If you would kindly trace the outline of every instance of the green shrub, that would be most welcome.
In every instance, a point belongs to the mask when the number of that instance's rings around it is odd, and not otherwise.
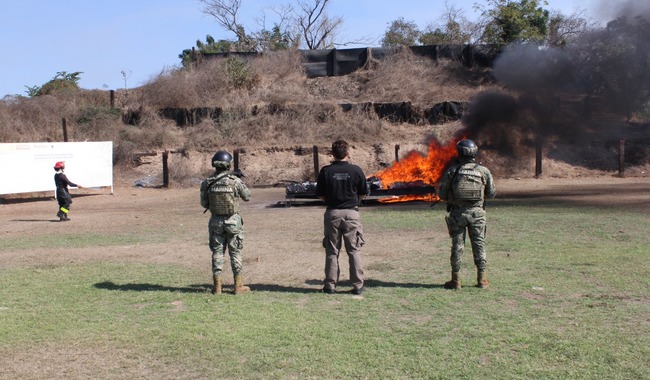
[[[231,86],[237,89],[248,89],[252,87],[255,81],[254,79],[255,75],[248,63],[235,56],[230,56],[225,61],[224,65],[227,76],[228,82]]]
[[[50,94],[64,93],[79,90],[78,81],[80,80],[79,76],[81,72],[68,73],[64,71],[56,74],[54,78],[39,88],[36,86],[32,87],[28,87],[28,93],[31,96],[40,96]]]
[[[92,123],[98,120],[107,120],[116,121],[120,119],[121,113],[119,109],[105,107],[89,106],[80,110],[80,114],[77,118],[77,123],[82,124]]]

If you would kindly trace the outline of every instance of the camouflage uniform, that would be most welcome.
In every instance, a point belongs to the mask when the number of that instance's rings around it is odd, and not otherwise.
[[[218,172],[208,178],[201,184],[200,197],[201,206],[210,210],[212,215],[209,221],[209,245],[212,252],[212,270],[214,276],[220,276],[225,262],[225,248],[228,247],[233,275],[238,276],[242,271],[242,262],[241,251],[243,247],[244,233],[243,220],[239,212],[239,198],[248,201],[251,195],[250,191],[240,178],[226,171]]]
[[[493,198],[496,194],[496,188],[490,171],[470,158],[463,158],[447,170],[440,182],[439,195],[441,199],[447,201],[449,214],[446,218],[449,233],[452,240],[451,257],[452,272],[459,273],[461,266],[461,257],[465,243],[466,233],[469,232],[475,264],[479,272],[484,272],[486,267],[485,237],[486,233],[486,223],[485,198]],[[459,178],[470,184],[467,188],[474,186],[472,190],[468,190],[463,194],[463,189],[458,189]]]

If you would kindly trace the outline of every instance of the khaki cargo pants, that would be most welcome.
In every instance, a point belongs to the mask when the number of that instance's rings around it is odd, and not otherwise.
[[[339,279],[340,274],[339,261],[339,254],[344,244],[349,260],[349,264],[350,280],[354,289],[359,289],[363,287],[364,281],[364,275],[363,264],[361,254],[361,248],[364,244],[363,233],[359,211],[355,209],[327,209],[324,215],[324,235],[323,244],[326,254],[324,287],[327,289],[335,289]]]

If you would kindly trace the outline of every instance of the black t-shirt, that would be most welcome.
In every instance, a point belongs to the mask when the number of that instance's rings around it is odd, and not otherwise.
[[[361,168],[346,161],[334,161],[333,163],[322,168],[319,173],[317,183],[316,196],[325,196],[325,202],[328,209],[351,209],[357,207],[360,202],[359,196],[368,195],[369,190],[365,176]]]

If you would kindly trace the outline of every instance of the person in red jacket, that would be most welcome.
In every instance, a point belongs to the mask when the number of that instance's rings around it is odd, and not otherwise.
[[[56,173],[54,177],[56,188],[56,197],[59,207],[59,209],[56,215],[60,221],[69,221],[70,219],[68,216],[72,199],[67,186],[82,188],[82,187],[70,181],[64,173],[65,166],[65,162],[57,162],[54,167]]]

